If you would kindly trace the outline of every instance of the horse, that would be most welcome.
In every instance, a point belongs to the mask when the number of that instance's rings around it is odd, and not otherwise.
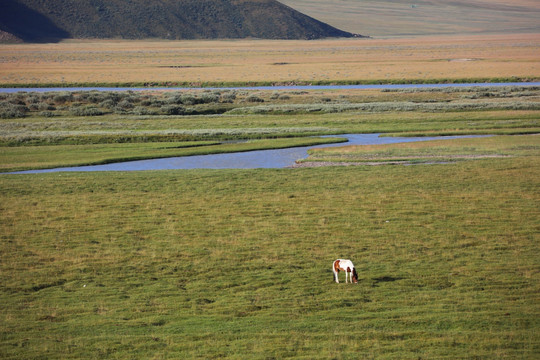
[[[356,271],[355,267],[351,260],[345,259],[338,259],[333,262],[332,270],[334,275],[334,279],[336,283],[339,283],[338,274],[340,270],[345,272],[346,284],[349,276],[352,283],[358,283],[358,275]]]

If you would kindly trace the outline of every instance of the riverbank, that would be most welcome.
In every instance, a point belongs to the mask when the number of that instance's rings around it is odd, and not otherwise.
[[[375,145],[433,141],[443,139],[448,140],[457,138],[478,136],[418,137],[384,137],[377,134],[345,134],[335,137],[309,137],[285,139],[261,140],[228,144],[219,143],[213,144],[194,144],[190,146],[189,142],[178,144],[162,145],[158,148],[155,143],[144,146],[123,146],[122,150],[129,154],[122,158],[110,158],[111,154],[116,154],[121,150],[116,146],[97,146],[101,150],[96,151],[96,146],[90,146],[42,148],[42,161],[49,161],[47,168],[43,168],[45,163],[41,163],[41,169],[13,172],[18,174],[58,172],[132,171],[166,170],[179,169],[183,170],[202,169],[238,169],[285,168],[300,167],[310,151],[343,145],[348,147],[353,146],[371,146]],[[71,166],[66,162],[71,159],[75,162],[90,158],[88,153],[98,152],[106,160],[95,160],[94,164],[77,166]],[[33,151],[24,147],[12,153],[13,164]],[[64,166],[55,168],[51,159],[55,159],[53,149],[66,154],[65,158],[60,161]],[[155,150],[144,156],[140,156],[140,148],[149,148]],[[159,153],[159,149],[164,152]],[[473,155],[464,155],[468,157]]]
[[[476,138],[472,137],[467,138],[437,139],[427,142],[376,144],[364,146],[337,146],[330,148],[318,147],[308,150],[309,157],[296,161],[294,168],[304,167],[380,165],[444,164],[475,160],[514,158],[527,156],[540,157],[540,134],[533,135],[493,136]]]

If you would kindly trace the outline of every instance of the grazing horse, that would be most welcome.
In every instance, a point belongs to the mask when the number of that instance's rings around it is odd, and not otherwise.
[[[339,283],[338,274],[340,270],[345,272],[345,278],[347,284],[347,280],[349,276],[352,283],[358,283],[358,275],[352,261],[344,259],[338,259],[333,262],[332,270],[334,275],[334,279],[336,283]]]

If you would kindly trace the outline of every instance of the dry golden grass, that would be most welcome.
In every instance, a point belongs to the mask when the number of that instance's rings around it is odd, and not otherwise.
[[[217,82],[275,81],[279,82],[337,80],[345,81],[362,80],[405,80],[499,78],[517,77],[524,78],[537,78],[540,74],[540,36],[536,34],[515,34],[509,35],[461,36],[445,36],[399,39],[339,39],[312,41],[241,40],[215,41],[67,41],[56,44],[30,44],[0,45],[0,84],[90,83],[149,82],[188,82],[192,83]]]

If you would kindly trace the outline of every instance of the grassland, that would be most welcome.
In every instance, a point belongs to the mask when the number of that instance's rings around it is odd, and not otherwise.
[[[539,79],[538,48],[540,40],[537,34],[509,34],[501,35],[424,37],[404,39],[368,39],[297,41],[246,40],[230,41],[67,41],[56,44],[21,44],[0,46],[0,83],[6,86],[36,84],[124,84],[199,85],[296,83],[367,82],[441,82],[510,79]]]
[[[32,168],[174,154],[294,145],[308,141],[311,135],[367,132],[389,135],[482,134],[522,135],[380,148],[343,148],[333,153],[315,152],[326,161],[406,159],[417,162],[429,156],[442,160],[468,155],[476,160],[416,166],[369,166],[258,170],[210,170],[0,175],[0,358],[7,359],[153,358],[308,359],[535,359],[540,351],[540,287],[539,244],[540,159],[538,137],[539,129],[538,88],[512,87],[413,91],[241,91],[20,93],[0,97],[0,162],[3,170]],[[337,75],[324,61],[338,42],[312,42],[312,50],[295,54],[293,48],[306,43],[253,42],[202,43],[148,43],[148,51],[138,52],[141,43],[60,43],[57,47],[15,46],[0,70],[12,82],[79,82],[145,81],[148,73],[155,79],[203,82],[220,72],[224,81],[238,80],[247,71],[264,79],[275,68],[277,80],[300,79],[315,68],[313,77]],[[358,41],[338,49],[336,59],[349,66],[344,56],[365,57],[366,63],[350,62],[351,73],[341,78],[355,78],[379,56],[394,52],[411,53],[409,68],[382,62],[379,67],[392,66],[387,79],[424,78],[419,69],[433,74],[433,63],[457,79],[472,76],[537,76],[536,38],[492,37],[489,43],[476,38],[442,43],[424,39],[417,53],[406,39],[388,44],[373,42],[374,52]],[[333,284],[330,265],[338,257],[352,258],[359,270],[359,285]],[[232,64],[239,63],[240,54],[252,54],[230,72],[220,68],[173,68],[193,54],[194,66],[209,60],[221,65],[227,46]],[[147,68],[149,49],[157,50],[154,65]],[[88,66],[101,50],[101,66]],[[36,58],[45,54],[42,69],[37,71]],[[304,66],[288,62],[309,59]],[[280,54],[271,44],[282,45]],[[224,140],[248,140],[231,144]],[[299,73],[287,74],[295,66]]]
[[[281,358],[468,359],[483,358],[534,359],[540,351],[538,294],[540,290],[540,271],[538,260],[540,164],[536,156],[482,160],[446,165],[265,170],[185,171],[27,175],[4,175],[0,182],[1,230],[0,353],[3,359],[148,358]],[[351,257],[360,271],[360,285],[333,284],[330,264],[337,257]]]
[[[539,315],[540,268],[538,262],[540,152],[537,135],[525,135],[378,147],[346,148],[311,154],[325,161],[390,161],[455,160],[449,164],[414,166],[370,166],[261,170],[179,171],[2,175],[0,179],[0,302],[0,356],[5,359],[148,358],[322,358],[414,359],[534,358],[540,350]],[[89,161],[113,161],[122,157],[153,157],[197,151],[286,146],[315,140],[306,135],[352,132],[383,132],[387,134],[523,134],[539,132],[536,88],[513,87],[438,90],[270,92],[214,92],[100,93],[88,92],[4,95],[5,110],[20,109],[21,115],[2,119],[2,169],[19,169]],[[359,268],[359,286],[332,283],[331,262],[338,257],[350,257]],[[183,109],[184,115],[167,115],[169,105]],[[224,144],[224,139],[251,139],[243,143]],[[377,104],[369,109],[351,108],[351,104]],[[487,108],[471,110],[467,104],[488,104]],[[145,115],[131,113],[140,106],[149,112]],[[80,112],[80,108],[100,110],[90,115]],[[258,116],[260,106],[275,108]],[[455,155],[476,160],[456,162]],[[395,108],[412,103],[419,108]]]

